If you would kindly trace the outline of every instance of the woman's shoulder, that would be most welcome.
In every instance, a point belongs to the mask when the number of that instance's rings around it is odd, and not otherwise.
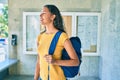
[[[68,34],[66,32],[62,32],[61,36],[60,36],[59,40],[61,44],[64,44],[65,40],[69,39],[68,38]]]
[[[62,32],[61,37],[68,37],[68,34],[66,32]]]

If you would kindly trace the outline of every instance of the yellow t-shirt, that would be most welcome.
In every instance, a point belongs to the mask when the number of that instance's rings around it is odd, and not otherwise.
[[[56,33],[52,34],[49,34],[43,33],[39,35],[38,38],[38,44],[39,42],[38,51],[38,55],[40,58],[40,62],[39,60],[40,64],[40,76],[42,79],[43,80],[48,80],[48,64],[45,60],[44,57],[47,53],[48,54],[49,47],[52,40],[55,34]],[[66,80],[66,76],[65,78],[63,71],[60,66],[56,65],[49,64],[50,68],[49,72],[49,76],[50,80]],[[61,59],[62,52],[61,52],[64,47],[65,46],[63,46],[66,39],[68,39],[68,35],[67,34],[63,32],[60,37],[56,46],[56,48],[54,52],[53,57],[55,59]]]

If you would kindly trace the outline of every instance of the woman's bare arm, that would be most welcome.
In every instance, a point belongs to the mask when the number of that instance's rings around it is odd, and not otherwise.
[[[34,80],[38,80],[38,79],[40,75],[39,71],[40,73],[40,69],[39,60],[39,56],[38,54],[37,61],[35,70],[34,79]]]
[[[66,66],[78,66],[79,64],[79,60],[77,55],[73,47],[72,46],[72,45],[69,39],[67,39],[64,44],[64,48],[65,48],[70,58],[70,60],[54,60],[52,56],[53,55],[45,55],[45,58],[47,62],[55,65]]]

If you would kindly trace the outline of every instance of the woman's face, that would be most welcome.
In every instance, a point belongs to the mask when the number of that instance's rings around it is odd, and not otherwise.
[[[40,15],[40,23],[43,25],[50,25],[48,24],[53,23],[54,18],[53,20],[53,14],[50,13],[47,7],[43,7],[43,8]]]

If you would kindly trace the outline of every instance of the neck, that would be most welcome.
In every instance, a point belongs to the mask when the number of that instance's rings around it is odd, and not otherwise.
[[[54,33],[58,31],[54,26],[46,26],[46,33],[51,34],[49,33]]]

